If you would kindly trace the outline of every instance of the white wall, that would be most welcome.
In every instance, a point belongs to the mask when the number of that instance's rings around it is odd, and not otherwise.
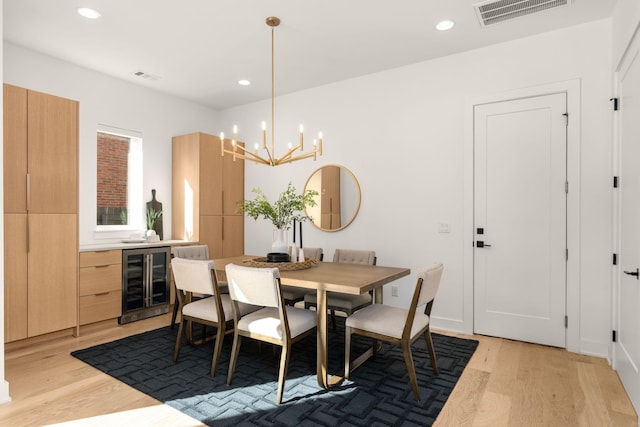
[[[581,79],[581,149],[580,239],[581,243],[579,315],[580,331],[580,351],[605,357],[610,342],[611,256],[611,114],[608,100],[611,96],[611,20],[592,23],[442,58],[296,93],[276,99],[276,150],[295,140],[298,123],[303,123],[308,132],[324,131],[324,155],[315,163],[308,161],[272,168],[248,163],[246,169],[246,195],[255,186],[262,188],[269,197],[276,197],[290,181],[300,190],[311,172],[321,165],[335,163],[351,169],[359,180],[363,193],[360,213],[352,225],[337,233],[325,233],[305,224],[305,245],[323,247],[327,258],[339,247],[376,249],[380,265],[397,265],[416,268],[436,260],[444,261],[445,272],[434,311],[434,326],[470,332],[472,309],[464,304],[466,286],[463,279],[463,250],[474,238],[463,235],[463,152],[465,103],[469,98],[573,79]],[[224,111],[222,116],[228,132],[234,122],[240,127],[240,138],[251,144],[259,140],[259,123],[270,116],[269,100]],[[247,253],[263,254],[269,248],[272,230],[269,223],[247,219],[245,245]],[[413,278],[404,278],[398,299],[385,294],[385,303],[408,305]],[[451,223],[451,234],[441,234],[437,232],[438,221]]]
[[[81,245],[95,243],[94,234],[96,223],[96,132],[98,123],[141,132],[143,136],[144,163],[143,180],[144,202],[151,200],[151,189],[157,189],[156,197],[163,205],[164,239],[171,237],[171,136],[199,131],[216,132],[220,129],[215,111],[193,103],[117,79],[5,42],[4,82],[51,94],[76,100],[80,103],[79,123],[80,147],[80,224],[79,237]]]
[[[617,0],[612,16],[613,24],[613,63],[614,67],[618,66],[635,32],[638,31],[638,25],[640,22],[640,3],[636,0]]]

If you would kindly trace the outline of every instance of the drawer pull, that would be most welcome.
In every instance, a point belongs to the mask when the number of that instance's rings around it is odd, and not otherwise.
[[[95,296],[104,296],[109,294],[111,292],[103,292],[99,293],[96,293]]]
[[[105,268],[110,266],[108,265],[98,265],[94,266],[94,268]]]

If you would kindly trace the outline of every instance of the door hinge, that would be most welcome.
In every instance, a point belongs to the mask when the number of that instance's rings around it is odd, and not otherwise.
[[[611,98],[610,97],[610,101],[613,101],[613,107],[614,111],[618,111],[619,109],[619,98],[615,97]]]
[[[617,265],[617,255],[615,252],[613,255],[613,265]]]
[[[565,328],[568,328],[568,317],[566,314],[564,319],[565,321]]]
[[[613,186],[614,188],[618,188],[619,186],[619,178],[618,176],[614,176],[613,179]]]
[[[566,126],[568,126],[569,120],[569,114],[570,113],[567,112],[563,113],[564,118],[565,116],[566,122]]]
[[[568,194],[569,190],[569,186],[568,181],[565,181],[565,193]]]
[[[566,248],[565,253],[565,258],[568,262],[569,253],[568,248]]]
[[[612,330],[612,342],[617,342],[617,332],[616,330]]]

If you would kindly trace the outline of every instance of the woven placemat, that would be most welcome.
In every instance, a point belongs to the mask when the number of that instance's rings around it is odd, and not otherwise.
[[[267,262],[267,257],[261,257],[248,260],[243,262],[251,267],[266,268],[277,268],[280,270],[301,270],[310,268],[313,266],[318,264],[318,261],[314,259],[307,259],[303,262]]]

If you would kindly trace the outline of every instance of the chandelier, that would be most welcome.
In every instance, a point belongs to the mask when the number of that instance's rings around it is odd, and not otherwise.
[[[268,17],[265,22],[271,29],[271,148],[267,143],[267,133],[266,122],[262,121],[262,149],[266,151],[266,156],[259,155],[259,145],[256,143],[253,151],[244,147],[238,143],[238,128],[234,125],[233,131],[232,148],[230,149],[225,148],[224,139],[224,133],[220,132],[221,152],[222,157],[226,153],[234,155],[234,161],[238,158],[254,161],[254,162],[271,166],[275,166],[311,157],[315,160],[317,155],[322,155],[322,132],[318,133],[318,138],[313,140],[313,147],[312,151],[304,153],[304,130],[302,125],[300,125],[299,132],[299,141],[297,145],[293,146],[289,143],[288,150],[280,157],[275,157],[275,104],[274,100],[275,96],[274,83],[274,30],[280,23],[280,19],[276,17]]]

